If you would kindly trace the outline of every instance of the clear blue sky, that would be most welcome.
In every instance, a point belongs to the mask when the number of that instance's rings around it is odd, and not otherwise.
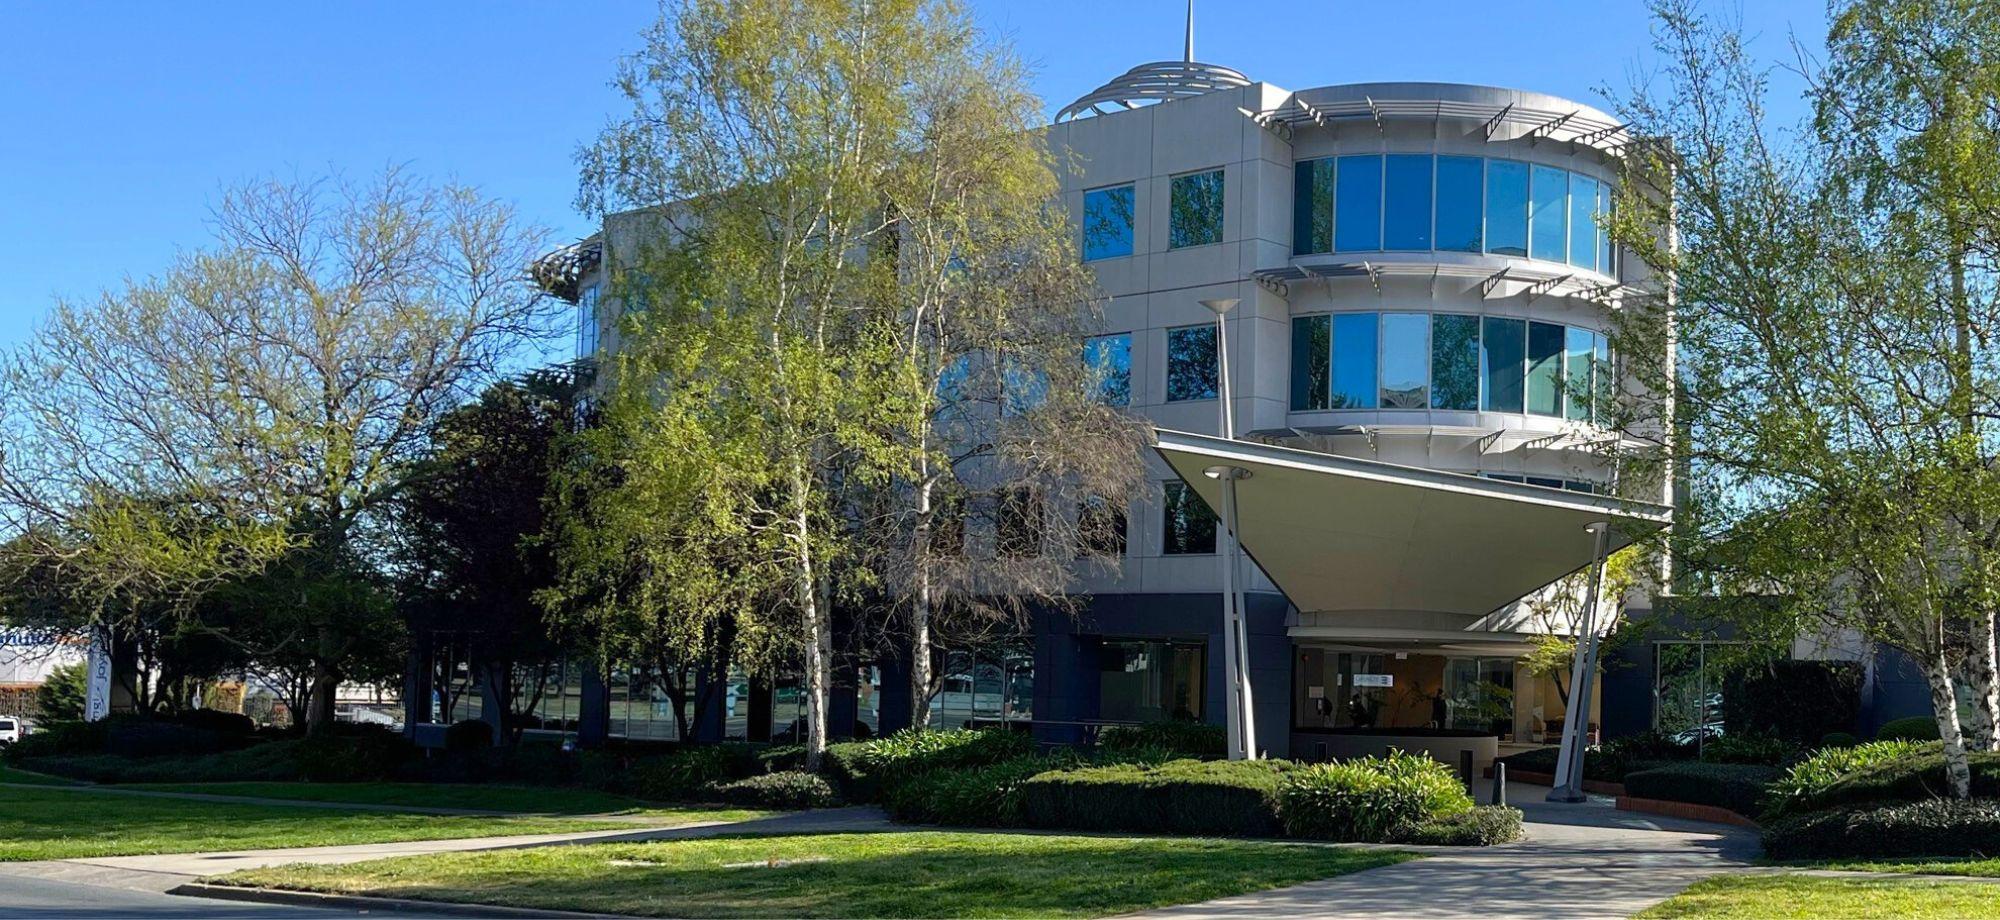
[[[658,11],[653,0],[592,0],[583,4],[508,0],[322,3],[6,3],[0,15],[0,348],[21,340],[59,295],[80,297],[165,268],[177,250],[206,245],[208,206],[220,185],[268,174],[314,174],[330,168],[365,174],[393,162],[478,185],[567,240],[590,229],[573,208],[575,148],[619,109],[607,84],[615,62]],[[1200,0],[1196,56],[1287,88],[1387,79],[1475,82],[1531,89],[1602,105],[1601,88],[1622,89],[1648,68],[1649,22],[1640,0],[1566,0],[1530,3],[1309,0]],[[969,0],[987,28],[1011,41],[1036,68],[1035,86],[1051,111],[1135,63],[1180,57],[1184,0]],[[1755,0],[1742,14],[1767,56],[1783,55],[1791,33],[1817,45],[1824,35],[1824,6],[1805,0]]]

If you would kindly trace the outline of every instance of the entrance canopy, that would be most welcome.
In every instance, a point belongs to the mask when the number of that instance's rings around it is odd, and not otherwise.
[[[1590,564],[1595,540],[1584,528],[1595,522],[1610,522],[1609,548],[1614,551],[1671,522],[1669,507],[1602,496],[1174,431],[1157,430],[1156,450],[1211,508],[1220,509],[1222,481],[1205,473],[1213,467],[1237,467],[1250,473],[1236,482],[1241,546],[1301,612],[1425,612],[1484,616]]]

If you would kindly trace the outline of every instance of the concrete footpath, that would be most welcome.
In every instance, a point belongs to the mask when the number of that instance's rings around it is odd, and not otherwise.
[[[1748,829],[1617,811],[1609,799],[1594,798],[1587,804],[1567,805],[1544,803],[1547,787],[1508,784],[1508,803],[1525,811],[1525,839],[1495,848],[1426,849],[1426,858],[1290,887],[1147,912],[1138,916],[1160,918],[1240,918],[1274,916],[1298,918],[1367,918],[1389,916],[1412,918],[1624,918],[1638,912],[1709,876],[1748,869],[1760,850],[1755,832]]]

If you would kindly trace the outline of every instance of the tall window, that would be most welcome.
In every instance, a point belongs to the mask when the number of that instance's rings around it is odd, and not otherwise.
[[[1324,253],[1332,251],[1335,178],[1335,161],[1331,157],[1297,162],[1295,166],[1294,223],[1294,252],[1300,254]]]
[[[1383,157],[1375,155],[1362,156],[1343,156],[1338,158],[1335,228],[1335,251],[1372,251],[1381,249],[1382,191]]]
[[[1381,369],[1380,404],[1383,409],[1425,409],[1428,405],[1428,375],[1430,359],[1430,336],[1431,316],[1426,313],[1384,313],[1381,318]]]
[[[1569,175],[1565,170],[1536,164],[1533,168],[1532,187],[1530,258],[1560,262],[1565,260],[1567,248],[1567,200]]]
[[[1336,313],[1332,319],[1331,409],[1364,409],[1377,407],[1377,313]]]
[[[1209,506],[1183,482],[1165,482],[1163,497],[1164,521],[1162,554],[1170,555],[1193,554],[1213,554],[1216,550],[1217,521]]]
[[[1527,164],[1514,161],[1487,160],[1486,184],[1485,229],[1486,248],[1488,253],[1524,257],[1528,255],[1528,198],[1529,180]]]
[[[597,351],[599,344],[599,287],[595,284],[580,289],[578,304],[578,323],[576,339],[576,357],[580,359],[592,357]]]
[[[1086,261],[1132,255],[1133,239],[1135,193],[1133,184],[1125,184],[1086,191],[1084,195],[1083,257]]]
[[[1588,330],[1572,327],[1566,330],[1564,363],[1567,417],[1573,420],[1591,420],[1594,416],[1593,367],[1596,335]]]
[[[1479,408],[1480,317],[1470,315],[1438,314],[1433,319],[1432,372],[1432,409],[1469,411]]]
[[[1432,249],[1433,158],[1428,155],[1390,155],[1385,158],[1385,196],[1382,249],[1426,251]]]
[[[1526,407],[1529,413],[1548,416],[1560,416],[1563,412],[1563,377],[1564,327],[1558,324],[1531,322],[1528,328],[1527,380]]]
[[[1224,172],[1220,169],[1172,177],[1170,188],[1170,213],[1169,248],[1182,248],[1222,242],[1224,221]]]
[[[1078,533],[1079,551],[1082,555],[1105,558],[1114,558],[1125,554],[1127,519],[1123,508],[1115,505],[1101,496],[1091,496],[1078,505]]]
[[[1131,356],[1130,352],[1131,338],[1129,332],[1087,339],[1084,346],[1084,360],[1096,383],[1098,398],[1107,405],[1124,406],[1130,403]]]
[[[1205,646],[1199,642],[1105,639],[1101,647],[1099,669],[1099,719],[1118,722],[1195,721],[1202,719]]]
[[[1436,162],[1436,248],[1441,251],[1480,252],[1483,244],[1482,209],[1484,161],[1479,157],[1439,156]]]
[[[1042,518],[1042,504],[1038,495],[1029,488],[1017,487],[1000,491],[996,496],[996,554],[1006,558],[1022,558],[1038,556],[1042,552],[1041,539],[1044,528]]]
[[[1595,179],[1579,174],[1571,174],[1570,179],[1569,219],[1570,233],[1568,257],[1571,264],[1588,269],[1599,269],[1596,264],[1598,228],[1596,218],[1600,183]]]
[[[1330,315],[1295,317],[1292,322],[1291,358],[1291,410],[1296,411],[1315,411],[1329,409],[1331,328]]]
[[[1598,235],[1598,247],[1597,270],[1608,275],[1617,275],[1612,237],[1606,229],[1612,216],[1614,189],[1607,183],[1600,183],[1598,210],[1601,226]]]
[[[1178,401],[1217,398],[1218,366],[1214,325],[1203,324],[1168,330],[1166,401]]]
[[[1526,321],[1496,317],[1484,317],[1482,326],[1481,347],[1481,370],[1484,381],[1481,406],[1484,411],[1505,412],[1523,412],[1524,365],[1526,354]]]

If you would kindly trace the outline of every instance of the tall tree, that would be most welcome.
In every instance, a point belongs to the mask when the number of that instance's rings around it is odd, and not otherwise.
[[[437,418],[503,369],[525,337],[539,333],[547,302],[521,271],[541,245],[541,233],[518,220],[509,207],[462,186],[429,184],[393,168],[368,183],[333,180],[251,184],[227,192],[214,212],[215,245],[180,258],[168,272],[83,303],[61,302],[33,340],[10,356],[0,374],[0,504],[19,533],[118,535],[93,541],[95,558],[68,553],[59,538],[28,549],[69,565],[103,597],[135,586],[183,611],[213,586],[259,571],[273,559],[306,557],[305,570],[335,572],[380,561],[379,517]],[[312,725],[328,725],[344,658],[378,626],[367,605],[309,603],[277,606],[269,615],[293,617],[313,663]],[[195,531],[147,522],[131,502],[106,502],[104,496],[175,496],[174,514],[211,522]]]
[[[1695,488],[1677,526],[1680,590],[1762,598],[1745,621],[1780,638],[1848,629],[1908,652],[1928,677],[1954,794],[1968,795],[1969,775],[1955,689],[1960,668],[1990,672],[2000,496],[1992,421],[2000,388],[1990,344],[2000,328],[1989,228],[2000,226],[2000,154],[1992,50],[2000,47],[2000,15],[1983,4],[1902,0],[1837,7],[1825,67],[1806,66],[1816,119],[1787,136],[1765,114],[1766,76],[1735,35],[1685,0],[1665,0],[1656,7],[1667,87],[1638,93],[1627,108],[1636,132],[1658,140],[1634,146],[1612,233],[1671,283],[1654,292],[1675,309],[1624,310],[1612,342],[1643,391],[1634,420],[1673,400],[1677,456]],[[1679,364],[1629,360],[1632,355],[1673,355]]]

